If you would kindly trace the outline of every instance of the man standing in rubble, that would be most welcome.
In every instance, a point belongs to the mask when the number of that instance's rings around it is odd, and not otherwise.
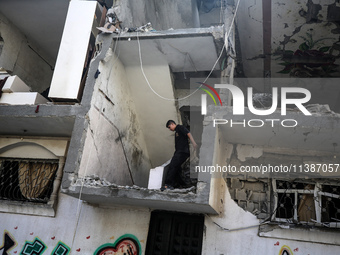
[[[196,151],[197,145],[195,141],[194,141],[193,137],[188,129],[181,125],[176,124],[174,120],[167,120],[166,127],[171,131],[175,132],[175,152],[168,166],[168,170],[165,179],[165,184],[162,188],[162,190],[169,189],[171,190],[180,185],[185,183],[184,182],[181,177],[181,170],[182,172],[181,166],[190,156],[189,144],[188,137]]]

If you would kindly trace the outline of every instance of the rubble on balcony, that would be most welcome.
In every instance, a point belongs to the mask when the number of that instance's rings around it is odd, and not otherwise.
[[[157,191],[165,193],[190,193],[194,194],[196,191],[196,187],[194,186],[187,188],[180,189],[178,188],[171,190],[160,191],[160,189],[151,189],[142,187],[135,185],[131,186],[117,185],[118,184],[108,182],[105,178],[100,178],[99,176],[95,175],[89,175],[91,176],[87,176],[84,178],[80,178],[76,180],[73,184],[74,186],[78,186],[97,187],[108,187],[114,189],[129,190],[133,189],[134,190],[146,191],[148,190],[153,191]]]

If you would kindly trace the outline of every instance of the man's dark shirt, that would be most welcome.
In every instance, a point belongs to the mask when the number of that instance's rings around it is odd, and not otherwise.
[[[175,129],[175,148],[176,152],[188,153],[189,154],[190,152],[189,147],[188,136],[189,130],[183,126],[181,125],[177,125]]]

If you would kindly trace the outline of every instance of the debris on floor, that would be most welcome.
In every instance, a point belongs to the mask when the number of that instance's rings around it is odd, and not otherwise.
[[[111,183],[104,179],[96,175],[90,175],[82,179],[82,178],[77,179],[74,185],[78,186],[97,187],[107,187],[120,189],[125,190],[142,190],[157,191],[162,192],[158,189],[149,189],[144,187],[140,187],[136,185],[130,186],[116,185],[118,184]],[[193,186],[192,187],[181,189],[176,188],[172,190],[167,190],[163,192],[165,193],[194,193],[196,192],[196,188],[197,187]]]
[[[116,14],[117,13],[109,13],[107,16],[107,21],[103,27],[98,27],[96,28],[104,33],[119,33],[121,28],[121,23],[123,22],[119,21],[119,20]]]
[[[140,27],[132,28],[125,28],[125,32],[143,32],[156,31],[152,26],[150,22]]]

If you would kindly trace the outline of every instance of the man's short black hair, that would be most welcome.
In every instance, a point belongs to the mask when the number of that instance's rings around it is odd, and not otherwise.
[[[171,123],[172,125],[172,123],[176,125],[176,122],[172,120],[168,120],[166,124],[166,128],[168,128]]]

